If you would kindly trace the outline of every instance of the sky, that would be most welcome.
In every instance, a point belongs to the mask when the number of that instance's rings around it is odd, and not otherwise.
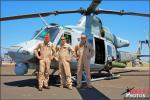
[[[114,34],[124,39],[126,39],[130,41],[130,45],[129,47],[125,47],[120,49],[122,51],[135,52],[137,48],[138,44],[138,41],[141,40],[149,39],[150,30],[149,29],[150,19],[145,17],[129,16],[108,15],[100,14],[102,15],[97,15],[102,21],[103,25],[108,28]],[[68,1],[70,0],[62,1],[63,0],[56,1],[58,0],[52,1],[53,0],[47,1],[49,0],[41,1],[35,1],[37,0],[27,1],[23,0],[23,1],[4,0],[2,1],[1,2],[1,17],[20,15],[25,14],[38,13],[51,11],[56,10],[76,10],[82,7],[86,9],[92,1],[88,0],[84,0],[82,1],[78,0]],[[26,41],[30,40],[35,32],[37,30],[44,26],[44,25],[40,18],[29,18],[31,19],[26,19],[7,21],[1,22],[1,47],[9,47],[16,44]],[[131,12],[148,13],[150,13],[150,8],[149,10],[150,2],[147,0],[117,0],[113,1],[107,0],[103,0],[103,1],[97,8],[108,10],[123,10]],[[76,25],[82,15],[78,14],[69,14],[65,15],[50,16],[43,18],[49,23],[57,23],[61,25]],[[147,45],[144,45],[142,51],[143,54],[149,54],[149,49]]]

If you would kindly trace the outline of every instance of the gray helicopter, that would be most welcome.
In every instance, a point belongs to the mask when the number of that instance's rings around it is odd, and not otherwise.
[[[43,13],[39,13],[23,15],[22,15],[0,18],[0,21],[4,21],[21,19],[30,18],[35,18],[40,17],[45,24],[45,26],[36,32],[31,40],[15,45],[11,46],[8,50],[8,55],[16,62],[15,67],[15,71],[16,75],[22,75],[26,74],[29,68],[33,68],[35,69],[39,66],[38,61],[34,54],[34,50],[37,45],[42,42],[43,42],[44,37],[46,34],[50,34],[50,36],[51,42],[55,45],[59,45],[61,36],[65,36],[67,38],[67,42],[73,47],[80,42],[80,37],[83,32],[86,36],[87,36],[88,40],[92,45],[95,51],[95,54],[90,63],[91,65],[91,72],[100,71],[105,71],[109,72],[112,68],[112,62],[115,61],[121,63],[127,62],[136,59],[139,54],[137,53],[132,53],[123,51],[119,51],[118,48],[126,47],[130,44],[128,40],[125,40],[111,33],[111,31],[105,27],[103,25],[100,19],[95,15],[100,14],[105,14],[124,15],[139,16],[146,17],[150,17],[150,14],[146,14],[130,12],[125,12],[124,10],[120,11],[104,10],[100,9],[96,9],[96,8],[101,2],[101,0],[93,0],[89,7],[86,9],[81,8],[77,10],[55,11]],[[82,15],[82,16],[77,25],[71,26],[72,25],[64,26],[63,26],[53,23],[48,24],[43,18],[52,15],[66,14],[70,14],[71,13],[78,13]],[[71,68],[72,74],[76,74],[76,66],[77,62],[75,58],[72,58],[71,63]],[[54,69],[54,73],[58,68],[58,62],[54,60],[52,63],[51,68]]]

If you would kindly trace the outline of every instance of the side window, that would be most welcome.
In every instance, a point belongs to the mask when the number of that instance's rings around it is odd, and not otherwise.
[[[71,45],[72,41],[71,34],[67,32],[62,35],[63,36],[66,38],[66,42]],[[58,40],[60,41],[56,44],[59,45],[60,45],[61,41],[61,39]]]
[[[112,56],[112,50],[111,46],[107,45],[107,49],[109,57],[110,56]]]
[[[72,44],[72,40],[71,35],[70,33],[64,33],[64,37],[66,38],[66,41],[68,44]]]

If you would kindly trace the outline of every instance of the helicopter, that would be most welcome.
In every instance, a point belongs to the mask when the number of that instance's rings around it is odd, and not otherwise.
[[[23,42],[19,44],[11,46],[8,50],[8,55],[16,62],[15,67],[15,71],[16,75],[22,75],[26,74],[29,68],[31,68],[35,69],[39,67],[38,61],[34,54],[34,50],[39,43],[42,43],[46,34],[49,34],[51,42],[56,46],[60,44],[60,39],[62,36],[66,37],[68,43],[73,47],[80,42],[80,38],[81,34],[85,34],[87,36],[87,40],[91,43],[93,47],[95,52],[94,56],[91,60],[90,65],[91,72],[98,71],[105,71],[109,73],[112,68],[112,61],[116,61],[121,63],[131,61],[137,58],[138,54],[136,53],[131,53],[123,51],[119,51],[118,48],[126,47],[130,44],[128,40],[123,39],[113,34],[112,34],[110,30],[103,26],[101,19],[96,16],[96,15],[101,14],[105,14],[124,15],[139,16],[146,17],[150,17],[150,14],[146,14],[130,12],[125,12],[124,10],[118,11],[107,10],[97,9],[97,6],[103,1],[101,0],[93,0],[89,7],[87,9],[81,8],[77,10],[52,11],[50,12],[30,14],[7,17],[0,18],[0,21],[5,21],[29,18],[35,18],[40,17],[43,22],[46,25],[36,32],[31,40]],[[49,24],[45,21],[43,17],[46,17],[52,15],[67,14],[71,14],[69,13],[75,14],[73,13],[78,13],[82,15],[82,16],[77,25],[72,26],[70,25],[66,26],[62,26],[55,23],[51,23]],[[77,62],[75,58],[72,58],[71,63],[71,70],[73,75],[76,74],[77,67],[76,66]],[[53,73],[57,71],[58,67],[58,62],[54,60],[51,65],[51,69],[55,69]]]
[[[142,61],[140,57],[150,57],[150,55],[143,55],[141,54],[143,47],[144,44],[147,45],[147,46],[150,50],[150,41],[147,39],[143,40],[139,40],[138,42],[138,46],[136,52],[141,55],[136,56],[138,57],[132,61],[132,67],[139,66],[143,66],[143,65]]]

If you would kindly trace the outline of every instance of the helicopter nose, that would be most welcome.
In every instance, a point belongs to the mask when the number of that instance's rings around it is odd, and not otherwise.
[[[8,54],[14,61],[16,57],[17,58],[19,54],[18,50],[19,52],[20,47],[12,47],[14,46],[10,47],[8,51]]]
[[[27,59],[25,58],[29,58],[27,56],[30,54],[29,51],[23,50],[22,47],[11,47],[9,51],[8,49],[8,54],[13,60],[17,61],[21,61]]]

